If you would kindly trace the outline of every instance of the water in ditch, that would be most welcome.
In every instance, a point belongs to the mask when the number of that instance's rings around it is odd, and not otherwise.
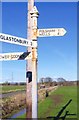
[[[26,113],[26,108],[25,108],[21,110],[10,117],[11,118],[16,118]]]

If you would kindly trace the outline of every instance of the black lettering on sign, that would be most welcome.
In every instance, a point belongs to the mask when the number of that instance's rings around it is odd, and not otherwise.
[[[16,40],[12,37],[11,40],[12,41]]]
[[[9,55],[5,55],[4,58],[7,59],[9,58]]]
[[[11,37],[9,37],[9,41],[11,41]]]
[[[20,57],[18,56],[20,55],[11,55],[11,59],[16,58]]]
[[[50,31],[49,30],[45,30],[45,35],[48,36],[50,35]]]
[[[40,36],[50,36],[52,32],[52,30],[48,30],[50,29],[46,30],[40,30],[39,33]]]
[[[23,44],[26,44],[26,41],[24,39]],[[28,42],[27,43],[28,45]]]
[[[19,39],[16,39],[16,42],[21,43],[23,42]]]
[[[0,35],[0,38],[3,39],[3,37],[4,36]]]
[[[7,37],[3,36],[3,40],[8,40],[8,37],[6,36]]]
[[[17,39],[15,38],[13,38],[13,42],[17,42]]]

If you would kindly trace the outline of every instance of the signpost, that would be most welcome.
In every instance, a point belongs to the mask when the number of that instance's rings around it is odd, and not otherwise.
[[[17,52],[15,53],[4,53],[0,54],[0,61],[13,60],[21,60],[32,59],[32,54],[29,52]]]
[[[26,47],[27,45],[27,52],[23,52],[9,53],[4,53],[0,54],[0,61],[11,60],[25,60],[23,59],[27,60],[26,72],[26,76],[27,84],[26,92],[27,100],[26,98],[27,106],[27,118],[37,118],[37,100],[38,102],[37,97],[37,62],[38,58],[37,53],[37,37],[43,37],[60,36],[64,36],[66,34],[66,30],[63,28],[58,28],[36,29],[38,28],[37,23],[37,19],[39,14],[37,9],[35,5],[34,7],[34,0],[28,0],[28,30],[27,32],[28,34],[27,38],[29,39],[19,38],[21,37],[16,37],[11,35],[0,33],[0,41],[14,44],[21,45]]]

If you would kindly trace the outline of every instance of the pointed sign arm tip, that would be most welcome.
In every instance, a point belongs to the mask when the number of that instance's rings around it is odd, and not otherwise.
[[[64,36],[67,32],[68,31],[64,28],[62,28],[64,32]]]

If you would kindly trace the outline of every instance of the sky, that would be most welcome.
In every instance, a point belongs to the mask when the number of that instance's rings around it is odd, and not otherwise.
[[[42,77],[49,77],[47,76],[54,78],[62,77],[69,81],[72,80],[77,80],[77,3],[75,2],[36,2],[35,5],[36,5],[39,12],[38,24],[38,28],[40,29],[53,28],[65,28],[67,32],[64,36],[58,37],[53,37],[55,36],[49,37],[39,37],[38,40],[38,80]],[[27,38],[27,2],[14,2],[5,2],[3,3],[2,4],[2,31],[0,30],[3,34],[4,33],[16,36],[18,37]],[[20,61],[16,60],[18,61],[5,61],[1,62],[0,65],[1,65],[2,62],[2,73],[0,71],[0,82],[6,82],[4,81],[15,82],[25,82],[26,80],[26,62],[28,62],[24,60]],[[0,52],[6,53],[13,52],[25,52],[27,48],[19,45],[10,44],[8,43],[4,43],[0,42],[0,47],[2,50],[0,49]]]

